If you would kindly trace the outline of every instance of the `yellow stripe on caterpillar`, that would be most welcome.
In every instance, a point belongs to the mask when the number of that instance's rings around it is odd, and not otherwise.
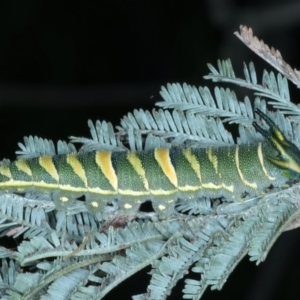
[[[18,170],[23,172],[27,174],[27,175],[31,177],[32,175],[32,173],[30,167],[28,165],[27,161],[23,159],[20,159],[16,161],[15,164]]]
[[[6,164],[2,164],[4,165],[0,165],[0,174],[6,177],[11,179],[12,177],[12,175],[8,165]]]
[[[118,189],[118,179],[112,164],[111,158],[112,152],[107,151],[103,152],[97,151],[95,155],[96,155],[96,159],[95,159],[97,164],[105,176],[108,180],[115,191],[119,190]]]
[[[12,187],[30,187],[34,184],[31,182],[22,181],[18,181],[11,179],[10,180],[3,182],[0,183],[0,187],[5,187],[3,188],[9,187],[7,188]]]
[[[11,179],[11,180],[5,182],[1,182],[0,185],[0,187],[32,187],[45,188],[46,190],[51,189],[56,189],[58,188],[58,184],[50,184],[43,181],[42,180],[37,182],[33,181],[20,181]]]
[[[187,185],[183,186],[178,186],[178,189],[179,191],[188,192],[190,191],[191,192],[199,190],[203,188],[200,184],[199,186],[194,186]]]
[[[264,162],[264,160],[262,150],[262,143],[260,142],[259,141],[257,149],[257,153],[259,160],[260,163],[263,171],[266,176],[271,180],[275,180],[276,178],[272,176],[270,176],[266,169]]]
[[[235,151],[235,162],[238,172],[239,175],[242,182],[246,185],[254,189],[257,189],[257,183],[255,182],[250,182],[244,179],[244,176],[241,169],[240,170],[239,153],[239,147],[237,144]]]
[[[209,161],[211,162],[214,168],[216,173],[218,174],[218,158],[214,153],[213,155],[213,150],[210,146],[208,149],[207,147],[207,153]]]
[[[213,190],[217,190],[224,189],[232,193],[234,192],[234,187],[233,185],[227,186],[227,185],[223,183],[219,185],[217,185],[211,182],[207,183],[202,184],[202,187],[205,189]]]
[[[200,163],[199,162],[194,154],[192,154],[191,149],[192,148],[188,148],[184,150],[183,153],[185,157],[188,161],[190,164],[192,168],[195,172],[197,176],[199,179],[199,185],[202,182],[201,175]]]
[[[150,191],[139,191],[129,190],[131,189],[126,190],[118,189],[118,193],[121,195],[132,196],[145,196],[150,195]]]
[[[87,179],[85,173],[85,171],[82,165],[79,161],[76,155],[77,154],[72,153],[67,155],[67,162],[72,168],[75,174],[83,181],[85,186],[87,187]]]
[[[44,169],[52,178],[58,182],[59,182],[59,176],[55,166],[54,165],[53,161],[53,157],[49,156],[43,156],[39,158],[39,163],[42,168],[44,168]]]
[[[138,156],[137,156],[135,152],[128,152],[127,157],[128,160],[131,164],[138,175],[140,175],[143,181],[144,186],[146,190],[149,190],[149,185],[148,180],[147,180],[145,171],[142,165],[142,163]]]
[[[87,188],[87,191],[94,194],[103,195],[108,195],[106,196],[113,195],[117,195],[118,193],[118,191],[112,190],[104,190],[99,188],[93,187],[95,188]]]
[[[168,190],[158,189],[156,190],[150,190],[150,193],[153,195],[162,196],[171,195],[176,193],[179,191],[176,189],[172,190]]]
[[[169,149],[156,149],[154,150],[155,158],[156,160],[163,171],[164,173],[172,184],[176,187],[178,186],[177,176],[175,171],[174,167],[171,162]],[[150,192],[153,194],[153,191]]]

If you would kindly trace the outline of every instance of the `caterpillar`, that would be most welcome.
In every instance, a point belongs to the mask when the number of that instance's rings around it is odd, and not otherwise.
[[[121,152],[97,151],[64,154],[51,156],[43,156],[27,159],[18,159],[12,162],[3,161],[0,167],[0,190],[10,192],[22,192],[35,189],[53,194],[53,198],[58,208],[68,206],[72,200],[84,195],[88,209],[92,212],[100,212],[110,200],[117,198],[120,208],[127,212],[137,210],[141,203],[150,199],[155,211],[162,214],[173,208],[176,199],[196,199],[204,196],[213,198],[224,197],[231,201],[236,201],[247,195],[258,195],[271,185],[279,186],[291,179],[296,179],[300,173],[300,151],[292,142],[288,141],[272,120],[258,109],[254,111],[269,125],[269,130],[265,130],[253,121],[254,128],[265,137],[266,141],[253,144],[234,145],[225,147],[189,148],[182,147],[166,149],[154,149],[150,151],[125,151]]]

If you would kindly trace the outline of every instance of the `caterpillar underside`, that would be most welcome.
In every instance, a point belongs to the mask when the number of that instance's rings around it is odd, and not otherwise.
[[[272,121],[260,111],[255,111],[265,120],[270,127],[269,131],[264,130],[254,122],[254,126],[268,141],[260,143],[245,145],[237,145],[225,147],[156,149],[149,151],[142,151],[138,152],[128,151],[119,152],[97,151],[50,156],[44,156],[28,159],[19,159],[10,163],[3,162],[0,167],[0,190],[12,192],[22,192],[33,189],[37,189],[46,192],[52,192],[57,207],[67,206],[72,200],[84,195],[88,208],[92,212],[100,212],[110,200],[117,199],[122,210],[135,211],[146,200],[150,199],[156,212],[163,213],[174,208],[174,202],[178,199],[196,199],[203,196],[214,198],[221,196],[233,201],[237,201],[248,195],[260,195],[269,185],[280,186],[288,180],[297,178],[300,172],[300,153],[296,146],[287,140],[282,133]]]

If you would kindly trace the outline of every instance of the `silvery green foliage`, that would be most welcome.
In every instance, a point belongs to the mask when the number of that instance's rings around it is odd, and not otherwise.
[[[29,192],[22,196],[11,193],[0,194],[0,236],[24,237],[16,249],[0,248],[1,267],[0,272],[0,298],[6,299],[101,299],[122,282],[148,265],[152,267],[148,289],[139,295],[132,295],[134,300],[149,299],[166,299],[180,279],[185,278],[185,285],[182,291],[184,299],[200,299],[207,288],[221,289],[230,274],[245,255],[258,264],[265,259],[270,249],[280,234],[287,229],[300,214],[299,185],[241,202],[229,202],[204,198],[193,201],[179,201],[171,219],[160,220],[152,213],[139,213],[135,215],[126,215],[118,209],[118,203],[112,202],[101,214],[93,215],[87,212],[84,202],[78,201],[63,211],[57,211],[50,195],[39,192]],[[205,77],[216,82],[221,81],[235,84],[251,89],[255,95],[238,100],[233,90],[216,87],[212,92],[206,87],[197,88],[186,84],[169,84],[161,90],[162,101],[157,104],[160,108],[154,111],[135,110],[125,116],[115,132],[111,124],[106,122],[89,123],[91,138],[71,138],[71,143],[59,142],[55,149],[54,142],[35,137],[25,138],[17,154],[26,158],[75,152],[74,143],[82,143],[80,151],[105,150],[122,151],[126,149],[137,150],[148,150],[153,148],[178,146],[199,147],[230,145],[237,143],[257,142],[263,138],[253,131],[252,123],[254,119],[253,108],[257,107],[270,116],[289,139],[300,146],[299,127],[300,120],[298,107],[290,101],[286,77],[265,71],[259,84],[253,63],[244,66],[244,78],[236,78],[231,61],[218,61],[216,68],[209,64],[210,74]],[[226,129],[226,123],[237,124],[239,135],[236,140]],[[279,110],[275,112],[267,112],[267,105]]]
[[[64,141],[60,141],[60,139],[57,143],[57,147],[55,148],[53,141],[41,138],[29,136],[30,137],[24,137],[24,144],[20,143],[17,143],[21,150],[16,151],[17,157],[20,158],[30,158],[42,156],[47,155],[66,154],[72,152],[76,152],[76,149],[72,143],[68,143]]]

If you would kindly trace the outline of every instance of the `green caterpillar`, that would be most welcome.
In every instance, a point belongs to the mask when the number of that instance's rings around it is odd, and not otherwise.
[[[15,192],[22,192],[33,189],[37,189],[46,192],[53,192],[53,198],[58,207],[67,206],[71,200],[84,195],[90,212],[100,212],[109,200],[117,199],[121,208],[128,211],[136,210],[146,200],[152,200],[153,207],[158,213],[163,213],[173,208],[176,199],[194,199],[205,196],[214,198],[222,196],[233,201],[240,199],[246,194],[255,196],[271,185],[279,186],[291,179],[296,179],[300,173],[300,151],[294,144],[288,141],[272,120],[271,120],[257,108],[256,112],[270,127],[269,131],[265,131],[255,121],[253,125],[268,141],[256,144],[238,145],[224,147],[156,149],[149,151],[126,151],[122,152],[96,151],[75,154],[71,153],[62,155],[44,156],[28,159],[19,159],[10,163],[3,162],[0,167],[0,190]]]

